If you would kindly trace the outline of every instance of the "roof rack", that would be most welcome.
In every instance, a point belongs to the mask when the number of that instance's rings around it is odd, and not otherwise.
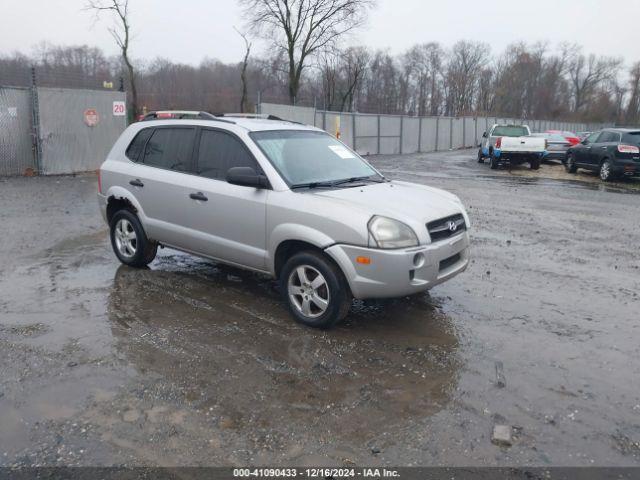
[[[205,111],[174,111],[169,110],[165,111],[158,111],[150,112],[143,116],[140,121],[168,120],[185,119],[198,119],[215,121],[232,124],[236,123],[232,121],[222,119],[217,116]]]
[[[265,120],[280,121],[297,124],[301,124],[300,122],[296,122],[291,120],[284,119],[274,115],[268,114],[262,114],[240,113],[216,113],[215,116],[218,117],[243,118],[252,119],[260,119]]]

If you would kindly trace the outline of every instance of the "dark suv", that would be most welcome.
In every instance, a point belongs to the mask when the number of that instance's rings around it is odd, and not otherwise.
[[[567,151],[566,170],[570,173],[574,173],[580,168],[598,172],[602,181],[608,181],[625,176],[640,176],[640,130],[617,128],[600,130],[591,134],[580,143],[572,147]]]

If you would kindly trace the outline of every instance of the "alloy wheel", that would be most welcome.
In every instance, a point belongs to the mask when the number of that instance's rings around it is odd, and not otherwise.
[[[330,299],[329,288],[326,280],[322,274],[315,268],[309,265],[301,265],[292,271],[288,280],[288,294],[291,302],[300,313],[306,317],[311,318],[317,318],[324,314],[329,305]]]
[[[114,234],[116,246],[121,255],[126,258],[131,258],[135,256],[137,249],[137,236],[132,224],[126,219],[122,218],[116,224]]]

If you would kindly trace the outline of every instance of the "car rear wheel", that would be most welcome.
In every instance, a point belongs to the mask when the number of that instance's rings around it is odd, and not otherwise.
[[[577,167],[575,163],[575,159],[573,155],[574,154],[569,154],[566,159],[565,164],[565,168],[566,172],[574,174],[577,172]]]
[[[613,178],[612,166],[609,160],[605,160],[601,165],[600,168],[599,175],[602,181],[603,181],[607,182],[612,180]]]
[[[137,216],[132,212],[128,210],[120,210],[113,215],[110,224],[110,237],[113,250],[120,261],[124,264],[133,267],[140,268],[146,266],[153,261],[157,252],[157,243],[151,241],[147,238],[143,228]]]
[[[498,169],[499,165],[499,163],[497,157],[492,153],[491,152],[490,159],[490,167],[493,171],[494,170]]]
[[[310,251],[295,254],[286,262],[281,273],[279,282],[281,292],[291,314],[298,322],[311,327],[326,329],[331,327],[347,316],[351,302],[351,295],[345,278],[341,271],[328,259],[321,254]]]
[[[529,163],[530,165],[530,169],[535,170],[539,170],[540,166],[540,159],[538,158],[534,158],[536,159],[532,159]]]
[[[484,163],[484,157],[482,151],[482,149],[479,149],[478,153],[477,158],[478,163]]]

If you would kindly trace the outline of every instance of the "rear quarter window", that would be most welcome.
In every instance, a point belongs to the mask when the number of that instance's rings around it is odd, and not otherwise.
[[[154,129],[148,128],[140,131],[134,138],[128,147],[125,154],[131,160],[135,162],[139,161],[142,152],[148,140],[151,136]]]
[[[624,143],[630,144],[633,145],[640,146],[640,131],[636,132],[633,132],[625,134],[624,139]]]

